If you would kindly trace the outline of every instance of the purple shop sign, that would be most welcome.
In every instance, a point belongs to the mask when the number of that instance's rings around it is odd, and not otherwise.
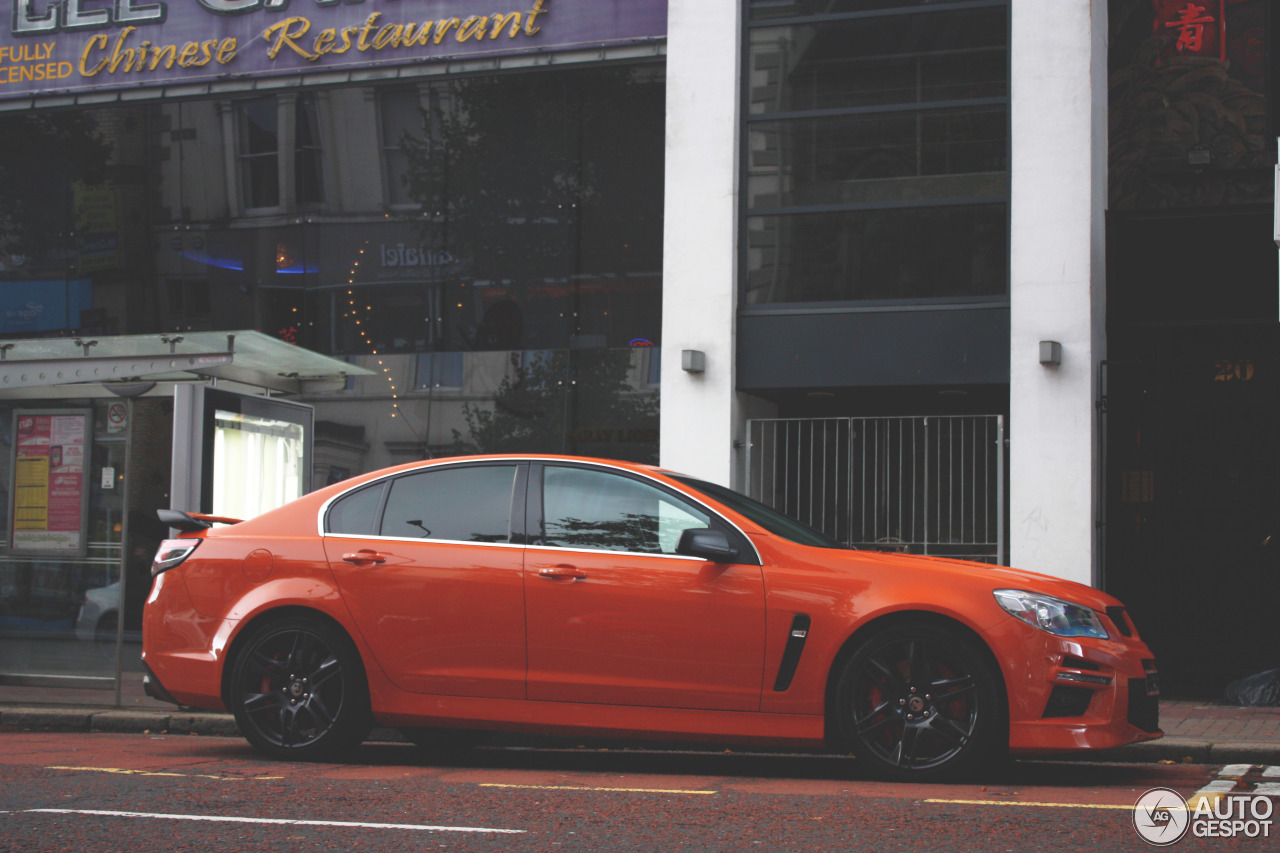
[[[269,75],[293,75],[421,64],[441,61],[636,44],[666,39],[667,0],[320,0],[4,0],[10,4],[7,29],[0,39],[0,99],[249,79]]]

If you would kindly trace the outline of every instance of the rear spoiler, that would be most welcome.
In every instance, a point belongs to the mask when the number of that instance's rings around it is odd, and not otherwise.
[[[240,523],[242,519],[168,509],[158,509],[156,513],[159,520],[168,526],[183,532],[197,532],[210,528],[213,523],[232,524]]]

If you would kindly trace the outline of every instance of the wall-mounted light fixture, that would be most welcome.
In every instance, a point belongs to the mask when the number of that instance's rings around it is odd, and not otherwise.
[[[687,372],[694,373],[701,373],[705,372],[706,366],[706,356],[704,351],[686,349],[682,351],[682,369]]]
[[[1039,341],[1039,361],[1042,365],[1051,366],[1056,366],[1061,364],[1062,360],[1062,347],[1060,342],[1054,341]]]

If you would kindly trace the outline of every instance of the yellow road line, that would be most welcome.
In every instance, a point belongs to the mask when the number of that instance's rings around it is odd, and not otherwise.
[[[159,777],[202,778],[224,781],[265,780],[278,780],[284,778],[277,776],[257,776],[253,777],[225,776],[206,774],[192,774],[172,772],[149,771],[121,768],[114,768],[71,766],[47,766],[43,769],[90,772]]]
[[[651,793],[698,795],[709,795],[718,793],[712,790],[658,789],[579,786],[534,785],[499,783],[479,783],[481,787],[539,790],[555,790],[578,791]]]
[[[1065,803],[999,800],[952,799],[924,799],[926,803],[977,805],[1014,806],[1045,808],[1068,808],[1116,810],[1125,810],[1132,811],[1135,807],[1131,805],[1099,804]]]

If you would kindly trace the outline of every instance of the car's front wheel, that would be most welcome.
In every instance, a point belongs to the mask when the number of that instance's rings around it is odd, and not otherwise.
[[[291,617],[270,622],[254,629],[234,658],[227,699],[241,732],[256,750],[271,757],[304,760],[329,759],[364,739],[371,727],[367,686],[358,651],[344,634],[317,618]]]
[[[899,781],[951,779],[972,773],[1003,753],[1006,739],[1005,709],[998,673],[972,640],[957,630],[932,624],[911,622],[886,628],[869,637],[846,663],[837,685],[835,711],[840,734],[859,760],[879,776]]]

